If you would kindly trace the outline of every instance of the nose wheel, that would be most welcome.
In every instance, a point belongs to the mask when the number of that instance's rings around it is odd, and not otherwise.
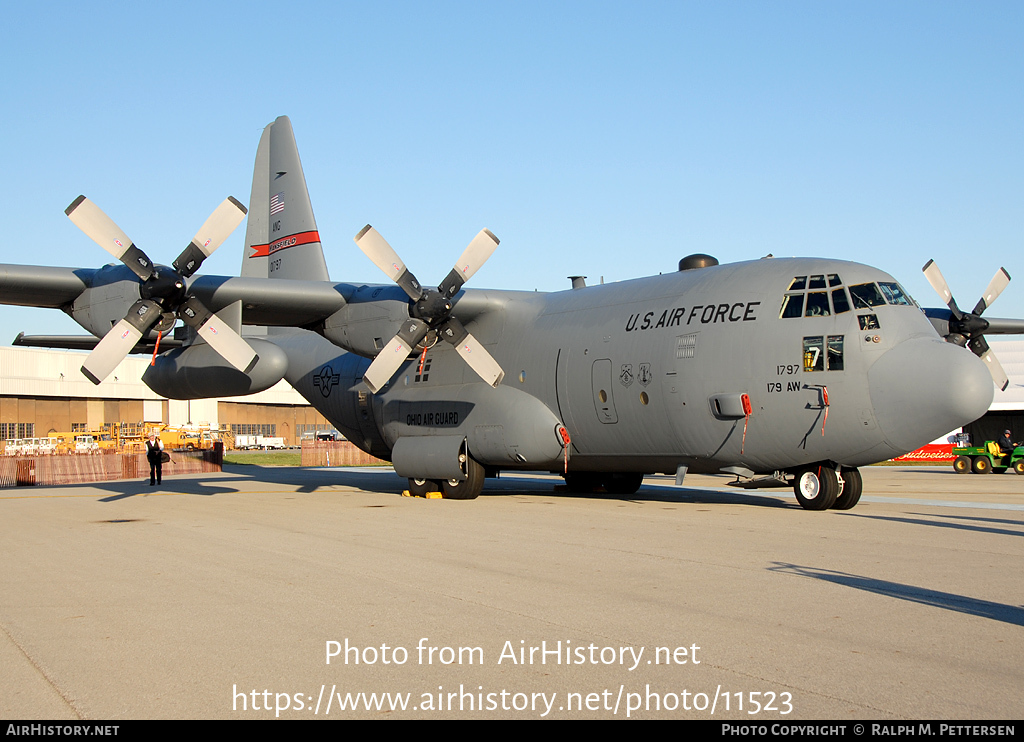
[[[797,472],[793,484],[796,497],[802,507],[809,510],[825,510],[829,509],[846,510],[853,508],[859,501],[863,487],[862,477],[858,469],[842,467],[838,469],[822,464],[804,468]]]
[[[797,500],[804,509],[813,510],[826,510],[833,506],[840,491],[840,486],[836,470],[823,465],[808,467],[797,472],[794,482],[794,489]]]
[[[841,485],[841,489],[831,509],[844,510],[848,510],[854,507],[858,503],[862,493],[863,485],[862,476],[857,468],[843,468],[840,469]]]

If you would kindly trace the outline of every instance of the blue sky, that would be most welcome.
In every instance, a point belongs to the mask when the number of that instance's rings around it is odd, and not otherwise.
[[[1001,264],[1016,278],[990,313],[1024,318],[1024,5],[1020,2],[884,2],[217,3],[160,5],[56,3],[15,5],[5,10],[4,78],[0,85],[5,110],[7,235],[0,262],[99,267],[109,258],[66,219],[62,210],[81,192],[97,202],[153,259],[170,263],[217,204],[229,193],[248,203],[252,163],[262,127],[283,113],[293,124],[332,279],[376,283],[386,280],[351,241],[366,222],[376,225],[425,284],[439,281],[474,234],[486,225],[500,237],[502,246],[471,284],[480,287],[562,290],[575,272],[611,282],[671,270],[686,253],[707,252],[727,263],[772,254],[826,256],[867,262],[893,273],[923,305],[939,304],[919,270],[930,257],[939,261],[961,305],[971,307]],[[8,333],[81,331],[59,312],[0,307]],[[244,227],[203,267],[203,273],[238,274]]]

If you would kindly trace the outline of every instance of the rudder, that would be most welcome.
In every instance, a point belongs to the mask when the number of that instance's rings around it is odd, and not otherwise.
[[[330,280],[291,125],[287,116],[281,116],[265,128],[260,141],[255,164],[246,237],[246,246],[241,275],[249,277],[262,277],[304,280]]]

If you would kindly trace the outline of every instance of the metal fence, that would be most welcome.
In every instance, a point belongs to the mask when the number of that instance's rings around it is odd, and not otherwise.
[[[362,451],[349,441],[303,441],[301,445],[301,466],[361,466],[387,464],[388,462],[372,456]]]
[[[145,453],[124,453],[117,451],[104,451],[91,454],[60,454],[37,456],[0,457],[0,488],[39,485],[71,485],[94,482],[129,479],[147,479],[149,474],[149,466]],[[169,451],[170,461],[163,464],[162,472],[164,476],[222,471],[223,452],[220,446],[212,450],[198,451]]]

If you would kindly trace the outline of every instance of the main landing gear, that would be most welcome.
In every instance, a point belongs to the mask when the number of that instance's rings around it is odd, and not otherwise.
[[[847,510],[853,508],[858,502],[861,496],[863,484],[859,469],[843,467],[836,469],[822,464],[803,468],[796,472],[793,485],[796,497],[802,507],[809,510],[824,510],[828,509]]]
[[[409,493],[414,496],[422,497],[432,492],[442,492],[444,499],[451,499],[468,500],[477,498],[483,489],[485,477],[485,468],[472,458],[467,458],[467,476],[465,480],[450,479],[441,481],[426,479],[408,479],[409,487]]]

